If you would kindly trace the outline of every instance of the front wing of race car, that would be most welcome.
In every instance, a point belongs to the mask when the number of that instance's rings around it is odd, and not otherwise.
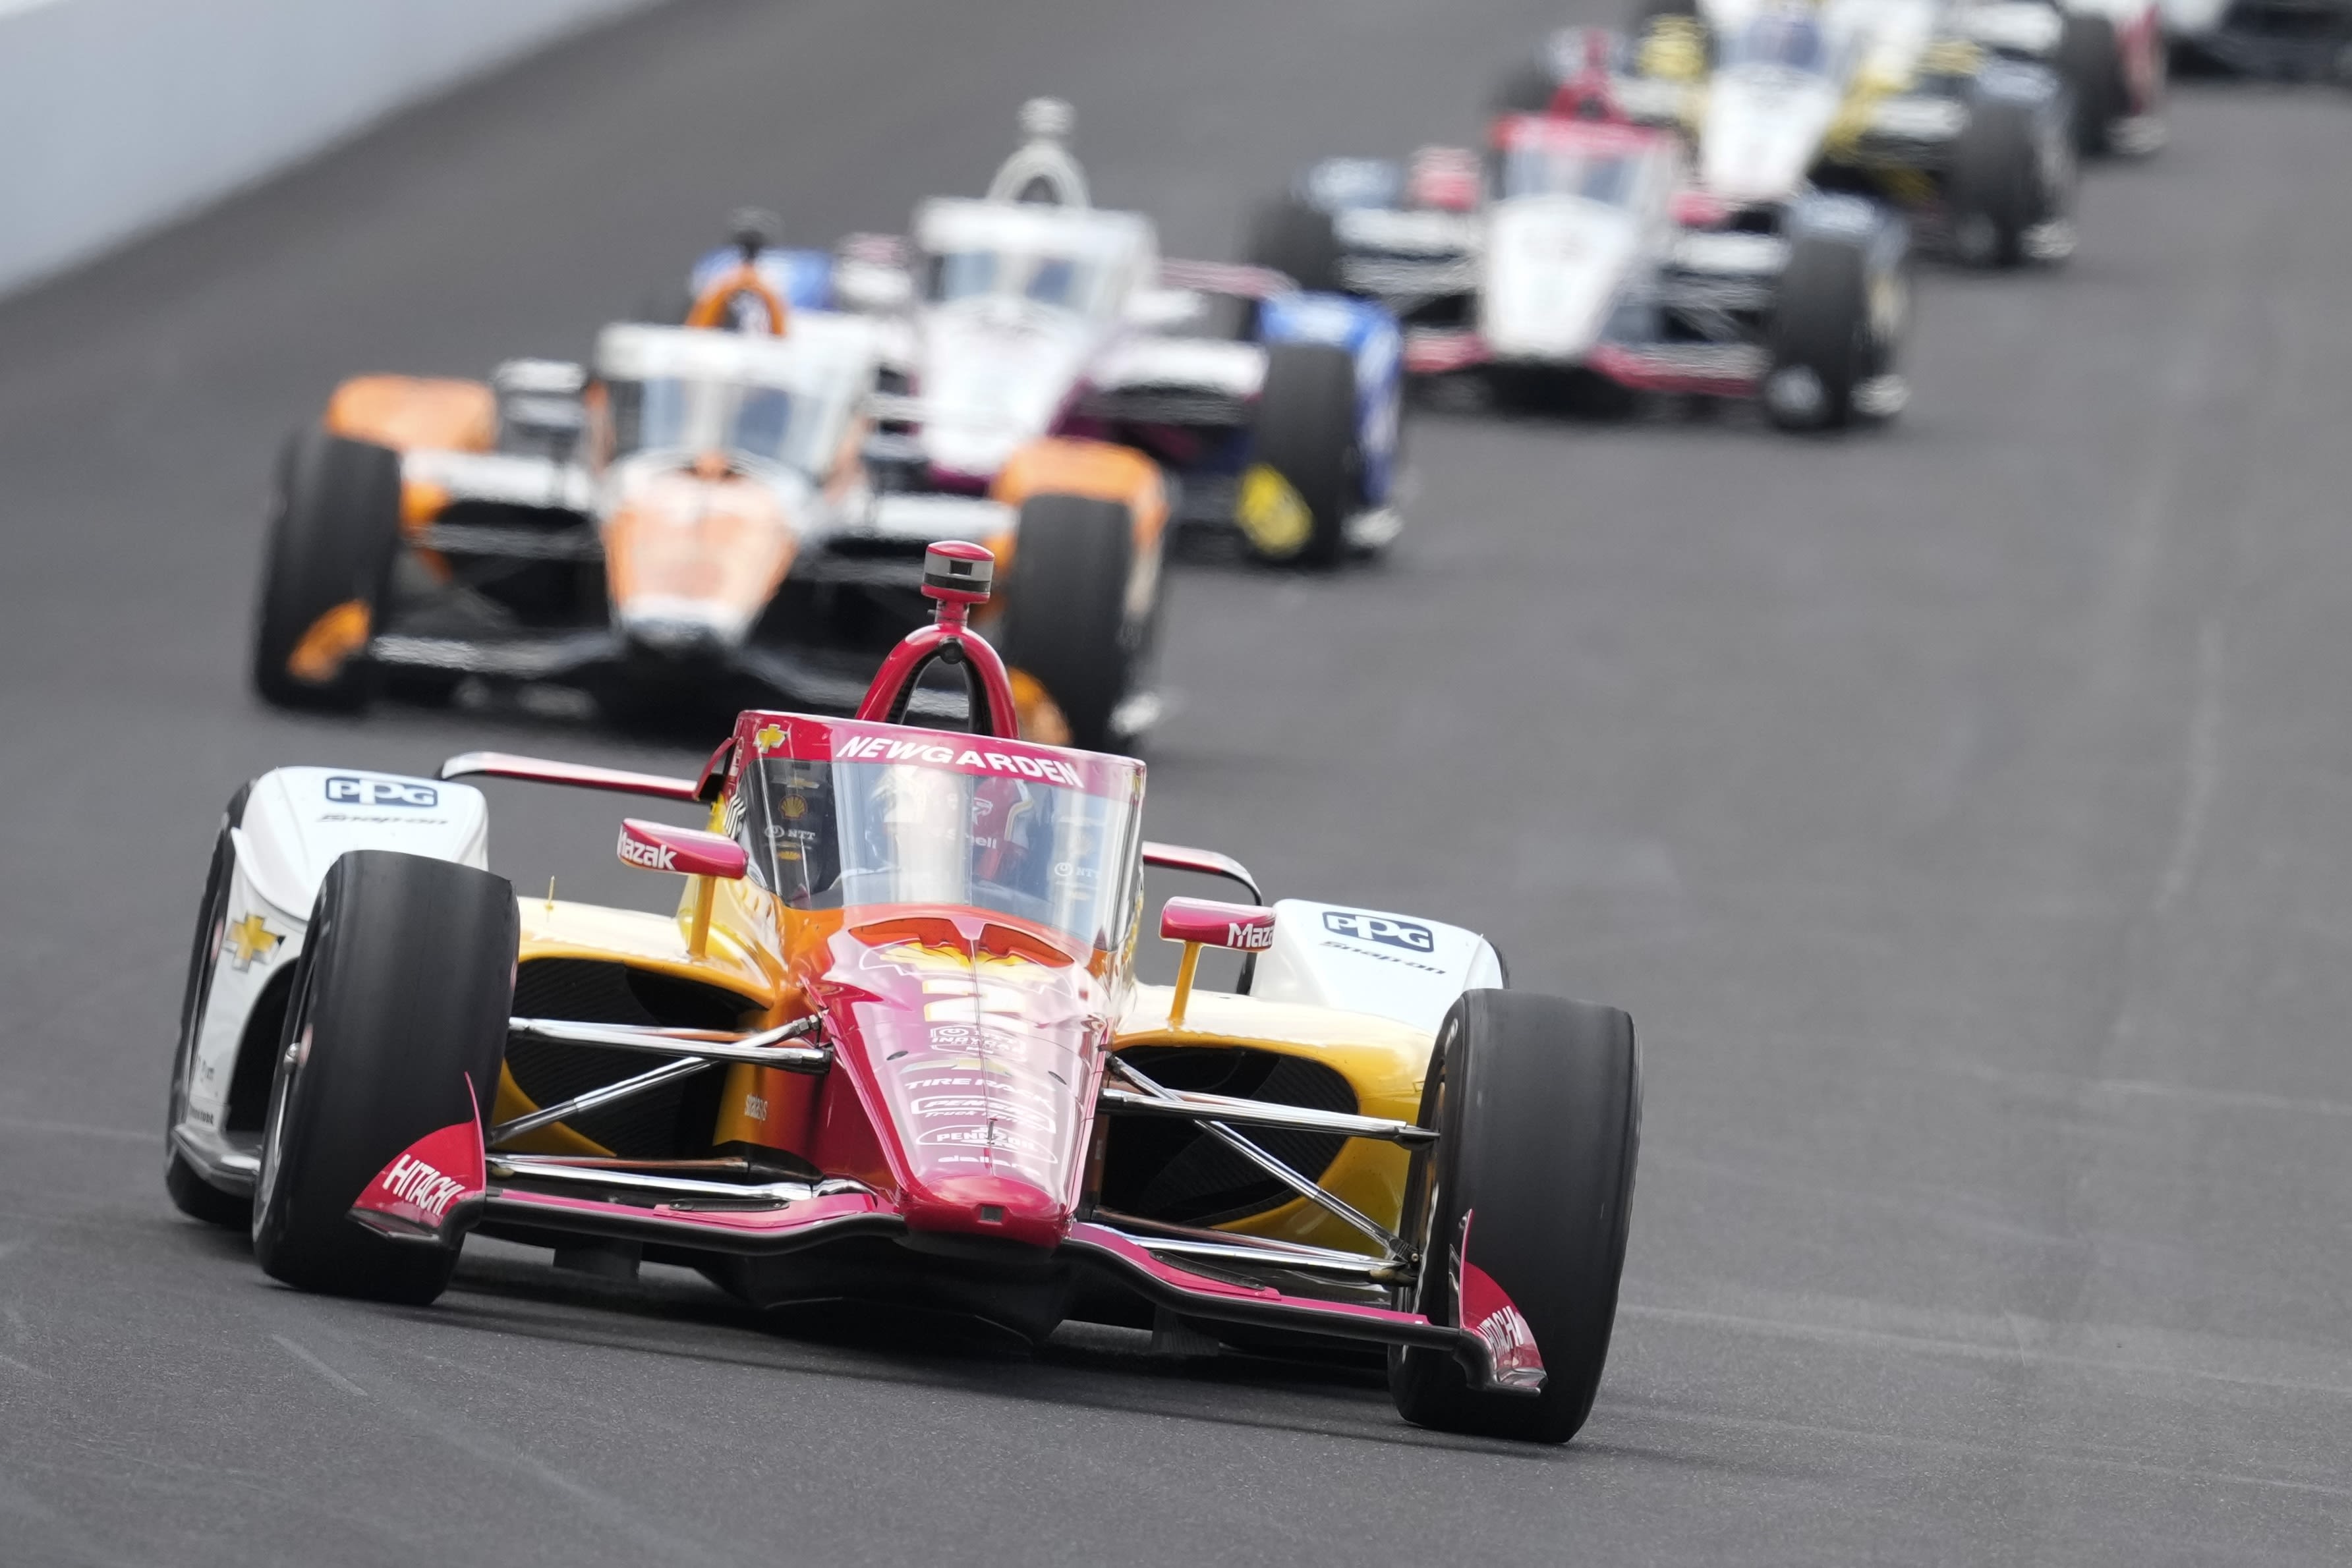
[[[1458,1357],[1475,1386],[1533,1394],[1542,1384],[1530,1351],[1484,1318],[1455,1327],[1395,1305],[1422,1262],[1397,1235],[1405,1151],[1435,1136],[1413,1119],[1432,1019],[1465,984],[1501,981],[1493,949],[1472,934],[1399,916],[1290,901],[1277,907],[1286,942],[1260,957],[1258,996],[1197,995],[1183,1030],[1165,1022],[1169,991],[1140,987],[1096,1109],[1106,1128],[1099,1163],[1116,1166],[1120,1128],[1183,1124],[1238,1152],[1272,1177],[1248,1217],[1203,1226],[1124,1213],[1097,1198],[1049,1249],[942,1239],[908,1222],[886,1180],[804,1173],[718,1171],[728,1160],[659,1160],[615,1153],[582,1134],[633,1098],[653,1097],[715,1062],[825,1074],[834,1051],[809,1019],[734,1030],[517,1017],[489,1128],[469,1118],[433,1133],[391,1161],[352,1205],[352,1219],[401,1242],[453,1247],[472,1230],[545,1245],[567,1237],[639,1249],[639,1255],[719,1270],[762,1304],[829,1297],[845,1286],[1019,1321],[1024,1300],[1124,1298],[1151,1313],[1341,1340],[1443,1350]],[[647,967],[665,983],[694,978],[735,997],[751,1019],[774,1009],[761,973],[713,927],[705,958],[662,950],[678,929],[655,917],[528,901],[517,998],[549,997],[548,970],[594,963]],[[1354,1109],[1171,1090],[1151,1076],[1182,1052],[1282,1053],[1339,1082]],[[606,1054],[599,1084],[571,1073],[564,1099],[546,1094],[550,1047]],[[1338,987],[1377,1012],[1355,1013],[1309,1001]],[[1302,1137],[1343,1148],[1318,1161],[1301,1160]]]

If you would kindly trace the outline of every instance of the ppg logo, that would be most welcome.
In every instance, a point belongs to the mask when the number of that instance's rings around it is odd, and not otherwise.
[[[1433,951],[1435,936],[1429,927],[1411,922],[1356,912],[1326,911],[1322,918],[1328,931],[1355,939],[1402,947],[1425,955]]]
[[[331,803],[369,807],[385,806],[426,809],[437,806],[437,789],[431,785],[392,779],[333,776],[325,781],[325,797]]]

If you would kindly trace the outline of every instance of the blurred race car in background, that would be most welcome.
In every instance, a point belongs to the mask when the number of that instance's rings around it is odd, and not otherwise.
[[[1496,950],[1476,933],[1426,919],[1295,899],[1265,907],[1250,873],[1226,856],[1142,841],[1139,763],[1014,739],[1004,667],[962,617],[988,588],[988,552],[952,541],[930,553],[924,576],[941,610],[886,660],[855,720],[747,710],[696,780],[475,753],[425,779],[322,768],[275,768],[236,794],[217,836],[191,957],[172,1073],[166,1186],[184,1213],[250,1233],[260,1268],[298,1289],[419,1305],[444,1291],[469,1232],[555,1249],[559,1263],[627,1275],[644,1260],[691,1266],[755,1307],[837,1301],[976,1317],[1038,1340],[1068,1318],[1149,1328],[1165,1350],[1385,1348],[1396,1408],[1417,1424],[1557,1443],[1583,1423],[1605,1364],[1625,1251],[1640,1128],[1641,1073],[1631,1020],[1621,1010],[1510,990]],[[708,807],[709,831],[625,819],[617,845],[625,864],[684,878],[676,917],[524,897],[487,869],[485,802],[467,775],[610,790]],[[1137,980],[1146,863],[1232,880],[1247,904],[1170,899],[1158,930],[1185,951],[1172,988]],[[925,665],[943,659],[971,680],[971,734],[896,724]],[[1232,949],[1249,959],[1230,993],[1199,981],[1203,949]]]
[[[1617,106],[1609,36],[1593,31],[1561,37],[1559,67],[1538,100],[1497,116],[1488,152],[1426,147],[1403,162],[1353,159],[1321,162],[1261,214],[1251,241],[1252,259],[1321,287],[1379,298],[1405,323],[1407,367],[1420,375],[1477,375],[1506,393],[1569,384],[1613,402],[1634,391],[1759,398],[1769,417],[1786,428],[1814,428],[1895,414],[1907,394],[1895,363],[1908,318],[1907,233],[1902,218],[1876,202],[1801,187],[1734,203],[1692,186],[1682,141],[1666,128],[1632,124]]]
[[[2200,67],[2285,80],[2333,80],[2352,86],[2352,0],[2165,0],[2165,18],[2176,57],[2185,68]]]
[[[263,696],[286,706],[357,707],[386,683],[411,695],[445,697],[465,680],[547,684],[588,692],[611,712],[677,718],[765,701],[843,710],[856,705],[881,654],[922,615],[921,552],[942,535],[986,541],[1010,557],[1003,629],[1031,733],[1099,746],[1132,744],[1157,706],[1144,681],[1160,601],[1160,547],[1169,507],[1155,469],[1126,450],[1096,443],[1014,441],[997,497],[908,494],[877,482],[870,438],[886,332],[869,317],[789,308],[740,263],[693,309],[694,326],[613,325],[599,337],[593,368],[541,360],[507,362],[486,383],[371,375],[339,387],[320,425],[293,436],[281,463],[257,618],[252,674]],[[771,308],[760,332],[714,327],[755,293]],[[958,693],[922,691],[916,710],[938,717],[962,711]]]
[[[1322,566],[1390,544],[1399,530],[1396,465],[1402,401],[1399,334],[1378,306],[1330,293],[1301,292],[1296,281],[1265,268],[1162,258],[1147,216],[1094,206],[1084,172],[1066,146],[1073,119],[1066,104],[1038,99],[1021,111],[1025,142],[1003,164],[982,200],[939,198],[921,204],[908,236],[853,235],[835,252],[762,246],[755,265],[770,288],[791,303],[862,309],[886,323],[885,384],[905,396],[883,413],[888,486],[904,492],[1017,496],[1046,471],[1078,487],[1113,470],[1099,455],[1106,446],[1140,455],[1163,476],[1178,527],[1237,528],[1258,559]],[[720,249],[693,269],[690,292],[704,293],[736,262]],[[1051,457],[1053,441],[1085,441],[1094,455],[1069,465]]]
[[[1701,186],[1735,205],[1789,200],[1807,187],[1864,195],[1895,204],[1910,215],[1923,245],[1937,245],[1970,266],[2060,261],[2073,253],[2077,162],[2071,97],[2056,71],[2040,61],[2014,57],[1967,35],[1963,10],[1927,0],[1831,0],[1820,6],[1778,0],[1730,5],[1717,20],[1688,0],[1659,0],[1648,10],[1618,95],[1634,120],[1680,127],[1694,138]],[[1535,68],[1506,82],[1507,97],[1541,91],[1557,43]]]

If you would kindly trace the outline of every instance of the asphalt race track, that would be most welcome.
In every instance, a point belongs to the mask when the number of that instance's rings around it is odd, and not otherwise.
[[[0,310],[0,1543],[6,1564],[988,1563],[2344,1562],[2352,1547],[2352,574],[2351,99],[2320,90],[2183,89],[2161,155],[2093,172],[2076,264],[2054,276],[1924,276],[1912,409],[1890,432],[1793,441],[1740,416],[1594,424],[1433,412],[1410,433],[1420,487],[1411,531],[1386,566],[1312,580],[1198,562],[1177,576],[1163,674],[1177,706],[1151,751],[1153,833],[1229,849],[1280,893],[1333,896],[1483,925],[1512,957],[1516,983],[1629,1006],[1647,1048],[1647,1128],[1616,1353],[1585,1434],[1558,1451],[1453,1439],[1401,1425],[1378,1379],[1242,1360],[1154,1362],[1131,1335],[1070,1333],[1034,1356],[778,1332],[679,1270],[606,1284],[482,1245],[438,1307],[404,1312],[291,1294],[167,1204],[158,1176],[169,1038],[215,815],[236,783],[275,763],[336,760],[417,769],[484,744],[673,768],[690,757],[555,721],[393,709],[352,725],[263,710],[241,674],[267,473],[277,443],[349,371],[478,373],[507,352],[573,353],[756,200],[808,243],[899,223],[919,195],[982,185],[1032,92],[1068,96],[1098,197],[1155,211],[1172,253],[1230,256],[1244,205],[1308,156],[1475,136],[1487,78],[1559,14],[1546,0],[682,3],[414,113],[291,177]],[[493,861],[522,886],[645,902],[655,886],[611,862],[612,802],[494,786]]]

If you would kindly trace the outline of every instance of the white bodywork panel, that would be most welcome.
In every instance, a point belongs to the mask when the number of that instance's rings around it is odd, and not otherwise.
[[[1733,203],[1780,201],[1793,195],[1804,183],[1844,95],[1842,82],[1774,67],[1754,67],[1720,72],[1711,87],[1700,136],[1701,181],[1707,190]]]
[[[239,826],[231,830],[234,856],[222,945],[213,958],[211,985],[189,1078],[187,1121],[196,1130],[219,1126],[247,1017],[268,984],[294,963],[303,946],[309,915],[326,872],[343,852],[360,848],[396,851],[487,869],[487,811],[482,794],[471,786],[352,768],[299,767],[273,769],[253,784]]]
[[[1605,324],[1621,284],[1643,246],[1639,218],[1627,210],[1571,196],[1542,196],[1501,201],[1490,208],[1479,300],[1479,333],[1497,357],[1564,360],[1579,357],[1591,348]]]
[[[1249,995],[1264,1000],[1337,1008],[1387,1018],[1434,1034],[1454,1000],[1467,988],[1503,987],[1501,960],[1486,939],[1466,929],[1396,914],[1297,900],[1278,901],[1273,946],[1258,956]]]

